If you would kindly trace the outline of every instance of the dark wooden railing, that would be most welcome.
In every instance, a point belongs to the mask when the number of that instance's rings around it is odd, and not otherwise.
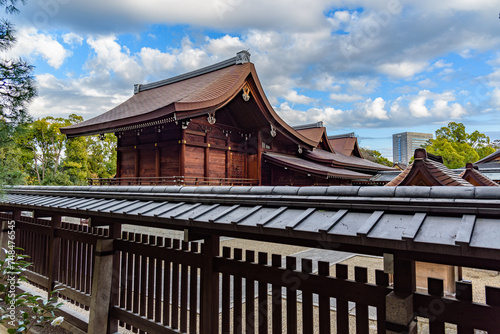
[[[258,179],[234,178],[197,177],[181,176],[174,176],[170,177],[135,177],[113,178],[88,178],[88,185],[168,185],[191,186],[254,186],[259,184]]]
[[[368,283],[368,269],[361,267],[354,267],[354,277],[349,277],[347,265],[335,264],[335,276],[328,262],[301,259],[299,271],[296,257],[224,247],[219,251],[219,236],[206,237],[202,244],[143,234],[123,232],[116,237],[116,231],[60,222],[60,215],[48,220],[21,216],[19,211],[13,214],[0,214],[0,220],[16,220],[16,246],[25,249],[24,253],[30,256],[33,266],[27,275],[29,282],[47,291],[59,283],[65,288],[60,294],[62,298],[91,312],[88,322],[62,312],[67,321],[80,331],[98,333],[104,325],[114,333],[120,325],[136,333],[297,333],[348,333],[353,330],[357,333],[397,331],[397,328],[386,328],[387,296],[398,292],[389,286],[388,275],[378,270],[374,272],[375,282]],[[414,314],[429,320],[429,334],[445,333],[445,323],[456,324],[458,333],[474,333],[474,328],[492,333],[498,332],[498,317],[500,313],[500,289],[486,286],[486,304],[472,302],[472,284],[457,282],[457,298],[443,297],[443,281],[430,278],[428,294],[411,292]],[[370,316],[369,307],[375,307],[376,317]],[[319,269],[313,273],[313,265]]]

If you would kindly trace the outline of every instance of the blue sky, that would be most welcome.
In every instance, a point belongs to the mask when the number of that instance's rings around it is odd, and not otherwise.
[[[447,0],[440,1],[364,0],[273,0],[187,0],[183,1],[155,0],[85,0],[34,0],[22,7],[20,15],[10,17],[18,27],[18,43],[8,54],[30,60],[34,65],[40,95],[29,108],[33,117],[80,115],[87,119],[109,110],[132,95],[134,84],[159,80],[214,63],[233,56],[240,50],[248,49],[268,98],[280,116],[292,125],[323,121],[330,135],[354,131],[358,135],[361,146],[379,150],[385,156],[392,160],[391,134],[407,131],[431,133],[451,121],[465,123],[467,131],[481,130],[493,139],[500,139],[500,21],[498,17],[500,6],[497,1]]]

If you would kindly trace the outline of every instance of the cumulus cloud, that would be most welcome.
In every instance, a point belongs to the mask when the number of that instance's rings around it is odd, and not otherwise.
[[[16,58],[21,57],[35,57],[40,56],[53,68],[58,69],[63,63],[66,58],[72,54],[62,46],[57,40],[57,38],[49,34],[40,33],[34,28],[23,28],[18,31],[16,36],[17,40],[13,48],[7,51],[5,55],[8,57],[12,57]]]
[[[392,63],[386,63],[378,66],[378,70],[383,73],[391,77],[399,79],[404,78],[409,78],[422,71],[427,65],[425,62],[418,62],[402,61],[404,62]]]
[[[374,100],[369,99],[364,103],[364,107],[366,114],[367,117],[382,120],[388,119],[387,111],[384,108],[386,103],[383,98],[379,97],[378,97]]]
[[[67,44],[71,45],[75,44],[82,45],[82,43],[84,39],[83,37],[75,33],[71,32],[62,35],[63,41]]]

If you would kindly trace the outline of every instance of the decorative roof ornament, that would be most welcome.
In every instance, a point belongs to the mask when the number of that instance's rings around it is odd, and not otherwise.
[[[242,50],[236,54],[236,60],[235,64],[244,64],[250,62],[250,56],[251,54],[247,51],[249,50]]]
[[[135,84],[134,87],[134,94],[136,94],[140,92],[140,90],[141,84]]]
[[[248,85],[249,84],[245,84],[245,86],[243,88],[243,92],[242,96],[244,101],[246,102],[249,101],[250,97],[250,89]]]
[[[303,150],[301,146],[299,144],[298,147],[298,153],[301,154],[303,153]]]
[[[277,133],[276,130],[270,122],[270,129],[271,127],[270,131],[270,135],[273,137],[275,137]]]
[[[215,112],[211,113],[208,113],[209,116],[207,118],[208,123],[212,125],[216,123]]]

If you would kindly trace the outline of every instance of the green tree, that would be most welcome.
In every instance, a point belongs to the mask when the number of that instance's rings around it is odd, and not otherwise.
[[[430,140],[428,144],[424,146],[429,153],[442,156],[444,164],[449,168],[454,169],[463,167],[470,162],[475,162],[484,157],[496,151],[491,147],[489,137],[477,130],[469,134],[465,131],[465,126],[461,123],[450,122],[447,127],[442,127],[436,131],[436,139]]]
[[[59,167],[63,151],[65,144],[66,138],[59,130],[60,127],[70,125],[69,120],[62,118],[46,117],[37,120],[26,126],[26,131],[25,135],[16,138],[18,145],[23,148],[25,153],[24,157],[27,167],[31,169],[31,173],[35,176],[39,184],[51,184],[58,183],[67,184],[68,182],[63,175],[59,175]]]
[[[28,121],[30,117],[27,111],[27,106],[36,95],[36,89],[33,76],[33,71],[34,67],[22,59],[10,59],[0,58],[0,119],[6,122],[7,125],[13,126]],[[14,27],[8,20],[0,19],[0,52],[5,52],[13,46],[16,40]],[[19,0],[0,0],[0,7],[4,7],[7,14],[18,13],[19,11],[16,6]],[[24,4],[25,0],[19,1]]]
[[[394,165],[391,161],[384,157],[382,155],[379,151],[375,150],[365,149],[367,148],[361,148],[361,153],[364,158],[373,162],[387,166],[391,167]]]
[[[117,145],[117,139],[115,135],[108,133],[101,139],[97,136],[93,136],[87,137],[88,153],[88,177],[93,178],[109,178],[114,177],[116,173],[117,157],[117,153],[116,149]]]

